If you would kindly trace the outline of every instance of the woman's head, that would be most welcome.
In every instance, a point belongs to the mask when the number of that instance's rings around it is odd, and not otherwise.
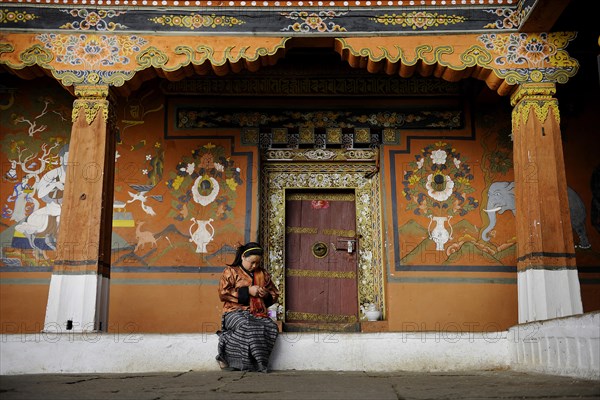
[[[247,271],[252,271],[259,267],[263,257],[264,252],[262,248],[258,243],[254,242],[249,242],[249,243],[239,246],[237,250],[235,258],[232,264],[228,264],[231,266],[240,266],[244,267]]]

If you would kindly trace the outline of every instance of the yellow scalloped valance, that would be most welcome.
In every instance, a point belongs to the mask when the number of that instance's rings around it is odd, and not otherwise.
[[[212,74],[220,76],[245,70],[256,71],[264,66],[273,65],[285,55],[286,48],[297,47],[299,42],[287,37],[235,36],[177,36],[102,34],[52,34],[12,33],[0,35],[0,65],[27,79],[45,74],[52,75],[65,86],[98,84],[116,87],[126,92],[136,89],[142,82],[155,77],[176,81],[190,76]],[[556,33],[527,33],[444,35],[376,37],[352,37],[330,40],[332,50],[336,51],[353,67],[366,69],[372,73],[383,72],[409,78],[415,74],[437,77],[449,81],[456,81],[470,77],[485,81],[489,87],[502,95],[510,94],[516,84],[548,82],[564,83],[578,71],[578,62],[569,56],[565,49],[569,42],[575,38],[575,33],[560,32]],[[302,45],[311,46],[311,38],[302,38]]]
[[[243,37],[229,36],[225,37],[213,36],[209,37],[189,36],[184,37],[168,36],[97,34],[28,34],[9,34],[0,36],[0,62],[19,76],[27,79],[44,74],[50,74],[60,81],[64,86],[98,84],[118,87],[129,81],[133,81],[133,86],[139,86],[143,81],[156,77],[160,77],[175,81],[188,76],[213,73],[220,76],[243,70],[255,71],[264,66],[275,64],[284,54],[286,41],[290,38],[272,37]]]
[[[365,68],[371,72],[383,72],[408,77],[416,73],[422,76],[434,76],[449,81],[456,81],[469,77],[484,80],[490,88],[502,95],[511,93],[515,84],[527,83],[552,82],[564,83],[578,72],[579,63],[568,55],[565,49],[570,41],[577,36],[572,32],[557,32],[555,33],[531,33],[446,35],[399,37],[364,37],[336,39],[336,50],[352,67]]]

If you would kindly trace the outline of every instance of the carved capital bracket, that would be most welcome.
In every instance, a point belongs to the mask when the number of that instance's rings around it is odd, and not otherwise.
[[[72,114],[72,121],[75,122],[81,111],[85,113],[86,122],[90,125],[92,124],[98,114],[101,113],[105,124],[109,121],[109,103],[108,99],[109,91],[109,86],[89,85],[75,86],[75,93],[78,98],[74,103]]]
[[[551,110],[558,126],[560,123],[560,116],[557,99],[553,97],[556,92],[556,85],[553,83],[529,83],[520,85],[511,97],[511,105],[513,106],[512,119],[512,131],[513,135],[520,129],[522,125],[525,125],[532,110],[537,118],[542,124],[546,121]]]

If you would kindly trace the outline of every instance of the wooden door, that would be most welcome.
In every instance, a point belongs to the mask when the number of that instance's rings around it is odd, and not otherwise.
[[[287,330],[340,330],[353,331],[358,330],[357,254],[355,197],[353,190],[309,190],[305,191],[288,191],[286,195],[286,252],[285,257],[286,279],[286,322]]]

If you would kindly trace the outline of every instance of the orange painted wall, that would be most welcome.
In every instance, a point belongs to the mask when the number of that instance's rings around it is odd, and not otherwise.
[[[40,332],[44,326],[46,307],[50,277],[50,273],[14,273],[4,272],[0,274],[0,333],[25,333]]]
[[[409,331],[474,332],[493,332],[505,330],[509,327],[516,324],[517,294],[516,285],[485,283],[478,284],[453,282],[451,278],[458,278],[450,274],[443,274],[449,281],[414,283],[391,283],[387,285],[388,294],[388,315],[394,316],[389,318],[389,330],[394,331]],[[490,277],[486,276],[484,280]]]
[[[232,261],[237,245],[257,239],[258,153],[256,146],[242,144],[239,129],[191,129],[176,121],[177,107],[197,107],[195,98],[166,99],[155,86],[151,85],[126,99],[121,99],[118,122],[121,129],[117,151],[115,182],[112,265],[109,319],[109,330],[116,331],[126,328],[142,332],[184,332],[217,331],[221,317],[221,306],[216,289],[222,268]],[[143,203],[133,199],[140,194],[146,197]],[[206,236],[200,240],[199,231]]]
[[[41,209],[49,203],[36,195],[39,183],[47,173],[58,166],[58,151],[67,143],[70,132],[70,115],[73,98],[52,79],[41,79],[33,81],[23,81],[3,74],[0,86],[5,90],[0,91],[0,161],[1,168],[0,203],[1,210],[0,231],[1,258],[0,263],[0,332],[12,333],[19,332],[40,332],[44,326],[47,299],[54,251],[44,244],[42,239],[35,239],[41,250],[33,251],[26,238],[15,230],[15,226],[36,209]],[[19,162],[19,152],[24,169]]]
[[[165,107],[172,106],[152,84],[127,98],[118,99],[118,124],[120,129],[115,179],[115,216],[108,330],[128,334],[143,332],[215,332],[220,321],[220,304],[216,292],[220,268],[233,259],[233,247],[247,238],[256,239],[258,226],[258,153],[256,146],[243,144],[237,130],[216,131],[176,129],[165,117]],[[493,331],[505,329],[517,322],[516,263],[510,249],[514,232],[514,217],[510,211],[498,216],[495,232],[489,241],[482,241],[481,232],[488,222],[481,206],[487,201],[487,189],[492,182],[513,180],[510,162],[510,109],[505,98],[490,104],[476,101],[469,113],[465,129],[451,132],[402,132],[401,145],[385,145],[382,150],[383,228],[385,237],[386,311],[389,329],[395,331]],[[3,167],[0,202],[11,210],[14,204],[7,201],[22,176],[21,170],[13,180],[9,160],[15,157],[15,140],[40,156],[43,142],[65,144],[70,130],[71,95],[49,80],[22,81],[5,80],[14,91],[15,101],[0,117],[2,132],[0,158]],[[406,171],[414,170],[427,145],[432,150],[450,148],[459,165],[469,165],[472,176],[467,184],[473,189],[463,198],[472,197],[471,209],[460,216],[461,202],[448,201],[448,207],[457,207],[452,220],[453,236],[440,252],[428,238],[429,218],[417,213],[404,194]],[[43,325],[53,253],[50,249],[36,258],[32,249],[13,248],[14,222],[5,212],[0,227],[4,257],[0,266],[0,328],[2,332],[33,332]],[[594,138],[596,102],[583,103],[576,114],[565,114],[565,158],[569,184],[590,204],[589,178],[595,163]],[[587,222],[592,250],[577,250],[585,312],[600,309],[600,290],[597,252],[600,247],[600,236]],[[240,175],[216,176],[220,166],[205,175],[214,177],[223,189],[223,197],[204,206],[195,201],[191,188],[198,177],[191,174],[204,162],[217,162],[221,154]],[[201,220],[212,218],[216,234],[203,254],[189,238],[192,217]],[[42,112],[47,97],[52,110],[37,120],[37,126],[46,125],[45,130],[29,136],[27,122],[15,122],[15,114],[31,121]],[[155,245],[136,236],[136,227],[156,239]],[[207,197],[212,191],[209,180],[195,195]],[[21,264],[8,265],[6,258],[19,258]],[[57,159],[58,145],[49,153],[53,161]],[[0,104],[9,104],[3,92]],[[421,186],[421,193],[427,196],[427,187]],[[218,133],[232,138],[217,138]],[[460,178],[454,171],[452,180]]]
[[[166,273],[157,280],[156,274],[136,274],[135,279],[131,279],[130,274],[113,274],[110,291],[109,332],[120,333],[152,332],[171,333],[202,332],[213,334],[220,328],[221,314],[221,304],[217,295],[217,286],[211,283],[200,282],[194,274],[170,274]]]
[[[405,138],[399,146],[387,146],[383,149],[385,170],[385,236],[388,241],[385,255],[388,273],[386,290],[387,316],[391,330],[407,330],[428,331],[440,329],[451,331],[488,331],[503,330],[517,323],[517,297],[515,217],[510,209],[498,214],[495,226],[486,236],[483,231],[489,224],[488,215],[485,211],[490,185],[495,182],[509,182],[513,180],[512,163],[512,145],[510,141],[510,111],[496,98],[494,107],[483,106],[475,102],[465,121],[465,128],[455,132],[439,132],[446,137],[440,139],[430,132],[403,132]],[[444,218],[443,225],[450,237],[438,247],[430,237],[436,225],[433,216]],[[448,179],[446,183],[436,186],[432,179],[436,174]]]

